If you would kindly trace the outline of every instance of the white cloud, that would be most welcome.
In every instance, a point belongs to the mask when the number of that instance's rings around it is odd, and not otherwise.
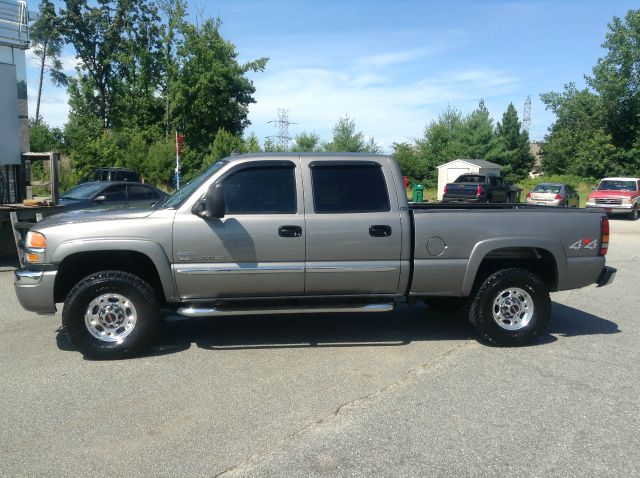
[[[275,129],[266,122],[274,119],[278,108],[289,109],[289,121],[299,124],[290,126],[290,136],[303,130],[315,131],[325,139],[329,139],[331,129],[340,117],[347,115],[355,120],[358,128],[386,146],[399,141],[406,141],[422,135],[425,125],[435,118],[449,102],[462,109],[466,106],[474,107],[480,98],[490,99],[513,92],[518,82],[518,78],[497,70],[471,68],[467,70],[446,72],[441,74],[410,81],[401,78],[381,75],[372,61],[370,71],[362,71],[361,65],[348,69],[310,68],[297,68],[262,74],[255,79],[257,103],[250,107],[251,130],[261,137],[275,134]],[[386,61],[394,56],[388,55]]]

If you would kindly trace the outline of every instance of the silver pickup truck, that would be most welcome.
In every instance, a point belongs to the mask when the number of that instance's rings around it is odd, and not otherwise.
[[[26,268],[16,271],[15,290],[24,309],[43,314],[56,313],[56,303],[64,303],[61,320],[72,342],[86,357],[103,359],[133,356],[149,345],[159,324],[162,309],[171,309],[186,317],[313,312],[389,312],[399,301],[424,301],[437,308],[467,307],[469,319],[483,341],[498,345],[523,345],[541,333],[550,318],[550,291],[573,289],[596,283],[601,286],[612,281],[616,270],[605,266],[610,226],[603,211],[552,209],[518,205],[408,205],[399,167],[391,156],[342,154],[275,154],[232,156],[216,163],[154,209],[93,212],[79,211],[52,216],[33,226],[25,241]]]

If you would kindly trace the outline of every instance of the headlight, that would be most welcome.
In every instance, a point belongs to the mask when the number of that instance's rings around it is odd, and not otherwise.
[[[47,243],[44,235],[38,232],[28,231],[25,241],[25,252],[24,257],[26,262],[33,263],[43,263],[44,261],[45,252]]]
[[[622,204],[629,204],[630,202],[630,198],[624,197],[626,198],[622,198]]]

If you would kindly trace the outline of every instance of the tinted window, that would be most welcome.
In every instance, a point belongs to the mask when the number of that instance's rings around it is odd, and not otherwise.
[[[240,170],[234,173],[224,180],[224,193],[227,214],[241,214],[296,213],[296,192],[294,170],[293,166],[278,166],[276,167],[260,167]]]
[[[618,180],[602,180],[597,189],[600,190],[607,190],[630,191],[637,191],[637,186],[636,181]]]
[[[118,185],[107,188],[98,196],[103,195],[106,197],[105,201],[110,202],[115,202],[126,201],[126,185]]]
[[[556,184],[551,184],[541,183],[543,184],[536,185],[533,190],[533,192],[544,193],[551,193],[556,194],[560,193],[561,189],[561,186]]]
[[[479,175],[462,175],[464,176],[459,176],[455,181],[455,183],[485,183],[485,176]]]
[[[111,171],[111,181],[127,181],[138,182],[139,178],[138,174],[132,171]]]
[[[134,185],[128,186],[128,201],[154,201],[158,199],[158,194],[152,189],[148,187],[144,186]]]
[[[314,209],[316,213],[357,213],[390,211],[390,205],[386,185],[380,165],[313,165],[312,170]]]

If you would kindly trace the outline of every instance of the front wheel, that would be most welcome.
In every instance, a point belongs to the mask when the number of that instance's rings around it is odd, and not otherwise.
[[[79,282],[71,291],[65,300],[62,316],[63,325],[73,344],[88,359],[117,359],[130,357],[139,353],[150,344],[157,328],[159,313],[158,306],[153,288],[147,283],[135,275],[119,271],[103,271],[88,276]]]
[[[633,221],[637,220],[639,216],[638,206],[636,205],[635,204],[633,208],[631,211],[628,216],[629,219]]]
[[[546,327],[550,318],[551,303],[547,286],[535,275],[528,270],[512,268],[500,270],[487,278],[476,292],[469,310],[469,320],[478,332],[481,338],[489,343],[500,346],[518,346],[525,345],[533,341]]]

